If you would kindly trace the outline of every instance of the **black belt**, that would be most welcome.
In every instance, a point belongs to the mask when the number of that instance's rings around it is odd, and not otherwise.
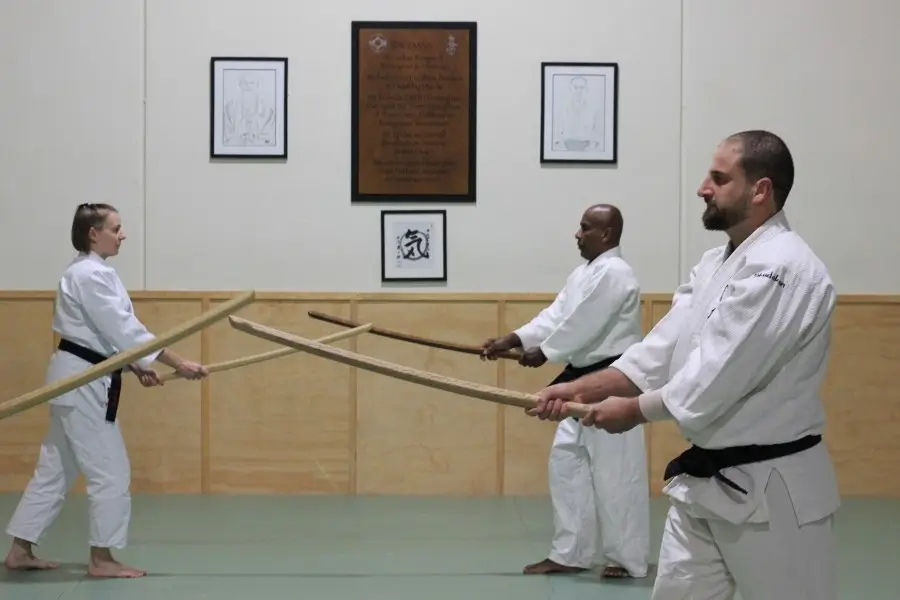
[[[748,492],[718,472],[725,468],[766,461],[801,452],[813,447],[822,441],[821,435],[811,435],[791,442],[768,445],[755,445],[739,446],[720,449],[706,449],[693,446],[670,462],[665,470],[664,481],[681,474],[685,474],[702,478],[714,477],[732,488],[746,495]]]
[[[621,355],[617,355],[592,364],[581,367],[575,367],[571,365],[567,365],[564,370],[548,385],[553,385],[572,381],[590,373],[605,369],[619,359]]]
[[[91,349],[80,345],[67,339],[63,338],[58,345],[58,349],[62,351],[67,352],[95,365],[101,363],[109,358]],[[106,421],[111,423],[115,421],[121,391],[122,381],[122,369],[111,372],[111,384],[108,391],[108,402],[106,416]]]
[[[573,381],[585,375],[607,368],[617,360],[619,359],[621,355],[616,355],[586,366],[580,367],[575,367],[569,364],[565,368],[549,385],[553,385]],[[577,420],[577,417],[568,417]]]

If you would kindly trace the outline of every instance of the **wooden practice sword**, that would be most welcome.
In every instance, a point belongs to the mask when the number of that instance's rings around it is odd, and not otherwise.
[[[536,408],[539,399],[536,395],[483,385],[423,371],[346,350],[333,346],[306,339],[232,315],[229,319],[232,327],[256,337],[270,341],[323,358],[361,369],[439,390],[500,404],[528,409]],[[568,416],[581,418],[588,414],[589,407],[582,403],[566,403]]]
[[[372,327],[368,333],[379,336],[429,347],[441,349],[468,354],[481,355],[483,351],[481,347],[461,344],[417,336],[376,327]],[[315,319],[350,328],[360,327],[360,324],[350,320],[337,317],[316,311],[309,311],[308,316]],[[506,351],[498,353],[497,357],[518,361],[521,356],[520,352]]]

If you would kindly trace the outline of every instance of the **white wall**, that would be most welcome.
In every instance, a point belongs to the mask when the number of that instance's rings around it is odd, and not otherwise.
[[[900,140],[900,81],[897,76],[900,59],[900,37],[896,32],[900,17],[900,3],[895,0],[861,0],[858,4],[836,0],[722,0],[718,1],[688,0],[684,1],[684,75],[683,150],[685,158],[682,275],[720,237],[704,232],[700,223],[701,201],[695,194],[716,142],[733,131],[751,128],[767,128],[780,133],[792,149],[796,170],[795,185],[785,208],[790,222],[828,265],[839,293],[900,293],[900,252],[897,144]]]
[[[0,149],[0,255],[20,259],[0,261],[0,289],[51,289],[74,252],[69,241],[71,221],[77,205],[83,202],[110,202],[118,207],[127,226],[128,248],[115,262],[125,285],[136,290],[144,285],[143,150],[143,105],[142,2],[133,0],[0,0],[0,113],[3,123]]]
[[[900,292],[900,277],[891,277],[900,245],[890,229],[896,221],[891,143],[900,136],[900,122],[894,116],[900,89],[893,77],[900,42],[890,28],[900,15],[900,6],[887,0],[864,0],[855,10],[836,0],[758,0],[754,2],[687,0],[559,0],[529,7],[517,0],[459,0],[454,3],[402,0],[325,2],[205,0],[0,0],[0,114],[5,114],[5,142],[0,147],[0,253],[24,257],[24,262],[0,261],[0,289],[49,289],[72,253],[67,233],[73,209],[80,201],[110,201],[120,207],[130,238],[116,264],[130,289],[238,289],[314,291],[371,291],[380,290],[379,206],[350,206],[350,20],[470,20],[478,22],[478,201],[476,206],[439,206],[448,209],[449,277],[448,291],[556,291],[578,258],[572,238],[583,207],[600,200],[619,204],[627,218],[624,248],[647,292],[671,292],[702,251],[722,240],[702,230],[696,190],[717,140],[739,129],[764,126],[784,135],[794,151],[799,173],[787,215],[829,264],[841,293]],[[289,56],[290,159],[284,164],[211,163],[208,158],[209,57],[213,55]],[[619,164],[617,168],[543,168],[538,164],[541,60],[616,61],[620,63]]]

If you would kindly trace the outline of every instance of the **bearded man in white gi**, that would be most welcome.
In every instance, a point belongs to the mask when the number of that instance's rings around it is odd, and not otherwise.
[[[575,573],[604,562],[603,577],[646,577],[649,551],[649,486],[643,429],[638,426],[621,436],[582,426],[576,419],[565,419],[559,424],[549,457],[549,482],[554,518],[555,532],[548,558],[525,567],[525,574]],[[524,351],[519,363],[530,368],[549,362],[568,365],[553,383],[569,381],[607,367],[632,345],[640,341],[642,335],[640,286],[632,269],[622,258],[619,246],[623,228],[622,214],[614,205],[602,204],[590,207],[584,212],[576,237],[581,256],[587,261],[573,271],[553,303],[528,323],[504,337],[486,341],[482,357],[494,360],[499,352],[521,347]]]
[[[656,600],[726,600],[739,591],[744,600],[837,600],[833,516],[840,504],[833,464],[821,438],[825,415],[819,391],[826,370],[836,293],[826,267],[787,222],[783,209],[795,177],[791,153],[780,137],[765,131],[746,131],[728,137],[717,147],[710,170],[697,192],[707,206],[702,218],[707,229],[725,231],[730,243],[706,252],[674,296],[672,308],[642,342],[632,347],[607,370],[541,391],[537,408],[528,412],[543,419],[564,419],[567,401],[590,404],[590,413],[581,422],[611,432],[624,432],[649,421],[673,420],[692,447],[667,466],[665,493],[672,499],[661,544],[659,570],[652,597]]]

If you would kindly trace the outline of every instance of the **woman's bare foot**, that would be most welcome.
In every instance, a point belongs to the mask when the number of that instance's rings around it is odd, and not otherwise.
[[[109,578],[138,578],[147,575],[146,571],[134,568],[120,563],[113,558],[109,549],[101,548],[92,548],[90,560],[88,567],[88,575],[92,577]]]
[[[7,568],[13,570],[36,570],[53,569],[58,567],[59,563],[40,559],[35,556],[32,551],[32,543],[15,537],[11,548],[5,559],[4,563]]]

